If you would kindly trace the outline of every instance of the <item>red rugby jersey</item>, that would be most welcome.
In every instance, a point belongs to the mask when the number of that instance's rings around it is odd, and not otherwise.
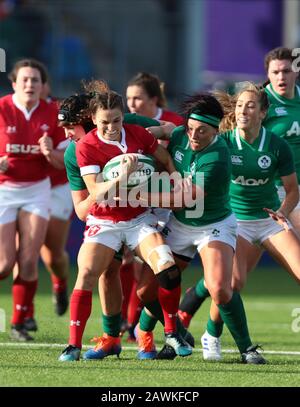
[[[68,181],[66,171],[65,169],[58,169],[51,165],[49,167],[49,173],[51,185],[51,187],[56,187],[54,186],[62,185],[69,182]],[[65,150],[69,144],[69,140],[66,139],[64,131],[61,134],[61,140],[57,147],[57,149]],[[50,98],[49,98],[45,100],[48,104],[52,104],[55,106],[53,107],[57,109],[58,112],[59,106],[60,106],[58,101],[54,99]]]
[[[184,118],[176,113],[171,111],[165,110],[161,108],[158,108],[158,110],[157,114],[154,118],[155,120],[159,120],[171,122],[177,126],[180,126],[184,124]],[[158,140],[159,144],[160,144],[166,148],[168,147],[169,141],[170,140]]]
[[[176,113],[171,111],[166,110],[159,108],[157,114],[154,118],[154,119],[158,120],[167,121],[173,123],[177,126],[183,125],[184,123],[184,118]]]
[[[45,179],[49,174],[49,163],[40,151],[40,147],[38,141],[46,131],[53,140],[53,145],[55,149],[60,142],[64,133],[62,128],[57,126],[57,106],[50,104],[41,99],[29,112],[17,102],[15,95],[8,95],[0,98],[0,156],[8,155],[9,166],[6,172],[0,174],[0,184],[5,181],[18,182],[35,182]]]
[[[96,174],[101,172],[107,162],[114,157],[121,154],[129,153],[152,154],[156,151],[158,144],[154,136],[153,136],[143,128],[139,126],[130,124],[124,124],[122,131],[120,142],[106,140],[101,137],[95,128],[76,144],[76,155],[78,164],[82,175],[94,173]],[[129,206],[125,208],[123,207],[116,207],[102,206],[95,204],[91,207],[90,214],[98,218],[113,220],[114,222],[125,221],[132,219],[142,213],[147,209],[141,207],[133,208]]]

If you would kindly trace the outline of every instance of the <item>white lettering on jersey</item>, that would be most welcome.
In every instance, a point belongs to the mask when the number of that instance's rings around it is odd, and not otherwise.
[[[231,155],[231,160],[232,164],[237,165],[243,165],[243,156],[233,155]]]
[[[232,180],[232,183],[247,186],[257,186],[266,184],[269,180],[269,178],[263,179],[245,179],[245,177],[243,176],[239,176],[234,180]]]
[[[29,154],[27,153],[34,154],[39,154],[40,152],[40,146],[38,145],[33,145],[15,144],[8,144],[10,143],[6,144],[6,152],[9,153],[18,153]]]
[[[292,124],[291,128],[287,131],[286,136],[290,136],[294,135],[299,136],[300,134],[300,128],[299,123],[298,121],[294,121]]]
[[[289,113],[287,112],[285,107],[283,107],[279,106],[281,107],[276,107],[275,110],[276,115],[279,116],[285,116]]]
[[[181,162],[182,162],[182,161],[184,154],[182,152],[178,151],[176,151],[175,156],[176,157],[174,157],[176,161]]]

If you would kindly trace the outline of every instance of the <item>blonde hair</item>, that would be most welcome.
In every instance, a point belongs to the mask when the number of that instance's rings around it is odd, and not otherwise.
[[[233,96],[225,92],[219,91],[214,91],[213,94],[223,107],[224,113],[224,117],[220,124],[219,128],[220,132],[224,132],[232,130],[236,127],[235,110],[236,104],[238,99],[242,93],[247,92],[253,92],[257,97],[262,111],[268,111],[269,103],[267,95],[263,87],[259,86],[254,83],[249,81],[244,81],[246,82],[237,83],[236,86],[237,91]]]

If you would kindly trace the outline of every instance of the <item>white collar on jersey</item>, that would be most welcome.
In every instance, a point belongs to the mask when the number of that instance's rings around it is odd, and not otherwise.
[[[266,137],[266,130],[263,126],[262,129],[262,134],[261,139],[258,150],[259,152],[263,151],[264,146]],[[240,135],[239,130],[237,127],[235,130],[235,137],[237,145],[239,150],[241,150],[243,149]]]
[[[162,108],[158,107],[157,112],[155,116],[155,117],[152,118],[155,120],[160,120],[163,112]]]
[[[33,113],[37,108],[39,106],[40,102],[38,99],[38,101],[31,109],[30,111],[27,111],[27,109],[19,103],[18,99],[17,98],[16,94],[13,94],[12,97],[13,102],[16,107],[23,112],[24,115],[26,120],[29,121]]]
[[[122,153],[126,153],[127,151],[127,147],[125,135],[126,135],[125,129],[122,126],[121,135],[121,141],[114,141],[108,140],[103,138],[97,130],[97,135],[100,140],[104,143],[107,144],[114,145],[119,148],[122,152]]]
[[[268,84],[266,87],[268,90],[276,100],[282,104],[286,104],[286,103],[280,96],[276,94],[271,85],[272,84]],[[297,92],[297,96],[300,97],[300,89],[298,85],[295,85],[295,88]]]

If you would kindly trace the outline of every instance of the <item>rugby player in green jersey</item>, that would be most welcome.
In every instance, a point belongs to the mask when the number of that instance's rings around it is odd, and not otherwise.
[[[256,351],[249,336],[244,308],[239,293],[231,288],[233,259],[236,242],[236,220],[229,203],[229,189],[231,177],[231,169],[230,154],[225,141],[217,135],[219,125],[223,117],[223,110],[219,102],[210,94],[198,94],[186,100],[184,104],[184,110],[187,118],[186,125],[176,128],[173,132],[168,148],[174,162],[177,171],[182,175],[188,173],[192,175],[193,183],[198,184],[198,175],[202,173],[204,177],[204,183],[201,187],[204,191],[204,210],[202,214],[191,216],[190,209],[183,209],[174,211],[164,230],[166,239],[175,257],[177,264],[181,270],[185,269],[198,251],[202,261],[204,272],[206,287],[233,337],[245,363],[253,363],[254,359],[263,363],[263,358]],[[154,329],[154,321],[147,321],[143,312],[140,322],[140,330]]]
[[[263,122],[264,127],[287,141],[291,147],[295,163],[295,167],[298,181],[300,185],[300,88],[296,83],[298,76],[296,62],[296,56],[292,56],[292,50],[288,48],[281,47],[271,50],[265,57],[265,68],[268,78],[268,83],[265,88],[270,104],[267,114]],[[300,236],[300,205],[299,201],[297,205],[289,215],[289,219]],[[279,196],[281,201],[285,198],[285,191],[279,178],[278,177],[277,182]]]
[[[232,208],[238,220],[238,237],[236,254],[234,259],[232,288],[240,292],[245,284],[247,275],[256,265],[265,249],[299,282],[300,278],[299,262],[300,258],[300,242],[287,219],[290,213],[296,205],[299,199],[296,174],[291,150],[286,141],[267,130],[261,124],[268,109],[268,99],[265,91],[249,83],[244,85],[236,96],[235,113],[235,123],[227,120],[227,125],[230,130],[236,124],[236,128],[221,135],[226,142],[231,152],[232,174],[230,192]],[[204,350],[204,358],[208,360],[217,360],[221,359],[220,336],[222,332],[223,323],[216,307],[212,305],[210,318],[207,326],[207,330],[201,339]],[[183,320],[187,320],[194,314],[205,298],[209,295],[206,284],[202,279],[195,287],[188,291],[180,306],[180,314]],[[275,182],[276,175],[280,177],[285,193],[285,198],[280,205]],[[228,100],[231,96],[223,94],[222,98]],[[255,356],[254,363],[262,363]]]

